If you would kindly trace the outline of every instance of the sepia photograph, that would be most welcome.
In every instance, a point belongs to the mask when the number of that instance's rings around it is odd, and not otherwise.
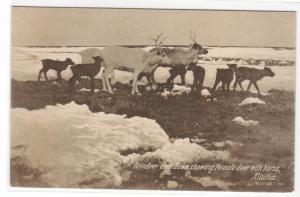
[[[296,11],[244,10],[118,8],[96,7],[51,7],[11,6],[11,82],[9,177],[11,187],[32,188],[64,188],[95,189],[209,191],[260,192],[294,192],[296,59]]]

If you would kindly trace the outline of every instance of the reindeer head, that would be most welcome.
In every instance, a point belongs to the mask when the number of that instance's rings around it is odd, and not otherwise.
[[[197,43],[196,39],[196,35],[195,33],[193,37],[191,32],[190,30],[190,37],[193,43],[191,46],[193,50],[197,50],[199,55],[202,54],[207,54],[208,52],[208,50],[204,48],[199,44]]]
[[[147,56],[148,57],[147,60],[147,64],[151,66],[151,67],[156,66],[159,64],[169,65],[171,62],[171,61],[163,50],[152,50],[151,52],[150,50]]]
[[[228,67],[233,71],[235,71],[237,66],[237,64],[227,64]]]
[[[95,60],[95,63],[100,63],[104,60],[99,56],[96,56],[92,58]]]
[[[67,65],[75,65],[75,64],[70,58],[66,58],[66,60],[65,61]]]
[[[264,67],[265,76],[267,76],[274,77],[275,75],[275,74],[270,68],[266,67]]]

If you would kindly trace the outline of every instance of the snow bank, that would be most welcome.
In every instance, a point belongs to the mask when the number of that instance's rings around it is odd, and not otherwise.
[[[188,163],[196,162],[202,160],[208,159],[217,160],[227,160],[231,154],[227,151],[210,151],[201,146],[197,144],[193,143],[190,142],[189,138],[184,138],[186,139],[177,139],[172,143],[168,143],[166,144],[161,148],[153,152],[147,153],[142,156],[145,158],[159,158],[171,164],[175,164],[179,162]]]
[[[12,152],[12,157],[19,156],[23,158],[30,167],[40,169],[43,173],[41,181],[46,183],[53,187],[79,187],[80,183],[95,179],[96,178],[102,187],[119,185],[122,181],[121,164],[130,159],[125,156],[120,155],[120,151],[130,149],[134,150],[139,148],[146,149],[150,148],[157,149],[170,142],[168,137],[160,126],[153,120],[139,117],[125,118],[125,116],[119,115],[100,113],[91,113],[86,105],[78,105],[73,102],[65,105],[48,106],[44,109],[30,111],[20,108],[12,109],[12,121],[11,148],[19,146],[26,148],[22,151],[16,151]]]
[[[249,97],[245,99],[239,104],[240,106],[250,104],[266,104],[265,101],[262,100],[256,97]]]
[[[237,124],[244,126],[255,126],[259,124],[258,121],[250,120],[245,120],[240,116],[237,117],[232,120],[232,121]]]
[[[124,170],[123,166],[129,166],[133,164],[137,161],[142,161],[148,158],[157,158],[161,159],[165,162],[173,164],[179,162],[195,162],[206,159],[219,160],[227,160],[230,155],[228,151],[210,151],[195,143],[191,143],[189,139],[177,139],[171,142],[165,132],[154,120],[138,117],[126,118],[125,115],[106,114],[101,112],[97,113],[91,113],[86,105],[78,105],[73,102],[65,105],[48,106],[43,109],[29,111],[29,110],[21,108],[15,108],[11,110],[12,120],[11,146],[12,150],[11,157],[20,157],[25,164],[34,169],[38,169],[42,173],[41,182],[51,187],[84,187],[84,183],[92,183],[100,187],[112,187],[120,185],[122,182],[128,180],[128,170]],[[140,150],[147,151],[144,154],[133,153],[128,155],[120,154],[129,150],[136,151]],[[155,150],[153,153],[146,150]]]

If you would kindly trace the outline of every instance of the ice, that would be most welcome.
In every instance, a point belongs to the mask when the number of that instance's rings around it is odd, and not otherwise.
[[[232,121],[237,124],[244,126],[255,126],[259,124],[258,121],[250,120],[245,120],[240,116],[237,117],[232,120]]]
[[[242,106],[242,105],[255,104],[266,104],[265,101],[262,100],[256,97],[248,97],[242,101],[239,105]]]

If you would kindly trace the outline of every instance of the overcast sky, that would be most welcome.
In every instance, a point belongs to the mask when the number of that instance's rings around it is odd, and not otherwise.
[[[131,9],[100,9],[78,8],[43,8],[21,7],[12,7],[12,46],[90,46],[113,45],[135,45],[154,44],[148,37],[153,37],[157,34],[163,32],[167,38],[164,44],[169,44],[186,45],[191,43],[189,32],[191,30],[197,34],[196,39],[200,44],[208,46],[270,46],[295,47],[296,33],[296,12],[270,12],[236,11],[172,10],[153,10]]]

